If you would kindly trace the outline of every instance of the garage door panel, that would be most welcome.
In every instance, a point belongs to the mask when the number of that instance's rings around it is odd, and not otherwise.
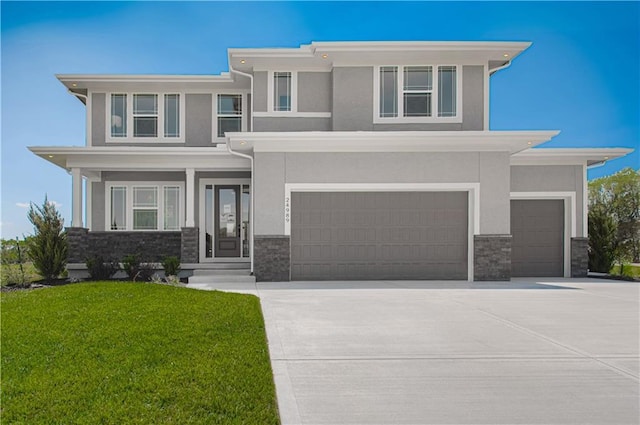
[[[292,194],[291,257],[292,280],[399,279],[467,279],[467,192],[297,192]]]
[[[564,200],[511,200],[512,262],[512,276],[516,277],[549,276],[563,276],[564,266]]]

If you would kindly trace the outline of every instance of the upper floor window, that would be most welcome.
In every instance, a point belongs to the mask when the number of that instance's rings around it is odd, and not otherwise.
[[[268,112],[284,113],[297,112],[297,72],[293,71],[270,71],[268,74]]]
[[[443,118],[447,121],[452,118],[459,118],[458,109],[458,91],[459,79],[458,66],[430,65],[422,66],[382,66],[378,68],[377,83],[377,118],[382,118],[376,122],[395,121],[415,122],[434,121]]]
[[[171,141],[180,141],[183,123],[181,99],[181,95],[173,93],[165,94],[133,93],[112,93],[110,97],[110,139],[115,140],[136,139],[140,140],[149,139]]]
[[[217,98],[217,137],[224,137],[225,132],[238,132],[242,131],[242,95],[238,94],[219,94]]]

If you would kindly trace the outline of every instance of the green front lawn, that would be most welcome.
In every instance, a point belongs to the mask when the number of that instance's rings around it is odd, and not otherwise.
[[[633,265],[629,264],[624,264],[623,271],[622,275],[635,278],[640,278],[640,266]],[[621,275],[620,270],[620,264],[616,264],[611,268],[610,273],[612,275]]]
[[[51,288],[3,293],[1,303],[2,424],[275,424],[279,422],[274,387],[259,300],[255,296],[203,291],[155,284],[100,282],[75,284]]]

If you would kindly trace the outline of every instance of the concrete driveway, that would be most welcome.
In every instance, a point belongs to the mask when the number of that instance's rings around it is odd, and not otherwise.
[[[265,319],[281,417],[284,424],[640,424],[639,387],[639,284],[589,279],[564,279],[541,281],[516,279],[509,283],[371,282],[257,283]]]

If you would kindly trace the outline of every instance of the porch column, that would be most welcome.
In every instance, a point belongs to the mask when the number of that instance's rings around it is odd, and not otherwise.
[[[186,206],[185,210],[186,214],[185,221],[185,227],[195,227],[195,170],[192,168],[188,168],[185,170],[186,174]]]
[[[72,182],[72,227],[83,228],[82,211],[82,177],[80,168],[71,168]]]

